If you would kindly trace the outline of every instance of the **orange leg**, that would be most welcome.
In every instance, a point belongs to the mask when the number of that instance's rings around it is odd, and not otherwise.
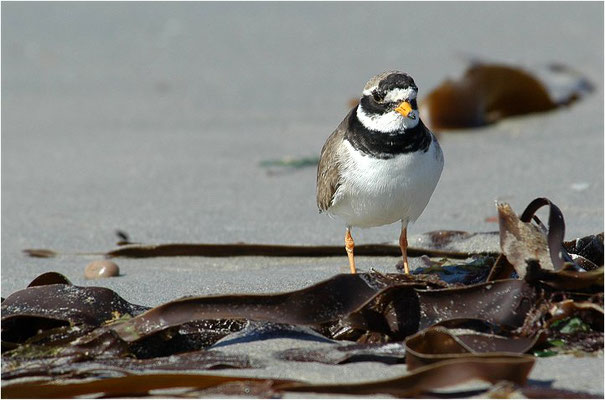
[[[407,255],[407,249],[408,245],[407,238],[407,226],[402,226],[401,234],[399,240],[399,244],[401,249],[404,269],[405,274],[409,274],[410,273]]]
[[[350,228],[348,227],[347,226],[345,237],[345,248],[347,252],[348,256],[350,269],[352,274],[355,274],[356,272],[355,262],[354,257],[354,242],[350,232]]]

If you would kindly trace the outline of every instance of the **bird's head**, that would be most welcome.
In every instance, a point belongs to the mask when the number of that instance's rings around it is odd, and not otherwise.
[[[399,71],[388,71],[371,78],[364,88],[357,112],[357,116],[361,123],[369,130],[387,133],[394,133],[413,128],[419,124],[419,114],[416,99],[418,89],[410,75]]]

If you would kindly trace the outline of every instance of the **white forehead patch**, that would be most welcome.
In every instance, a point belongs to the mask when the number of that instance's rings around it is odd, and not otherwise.
[[[397,89],[393,89],[386,93],[384,100],[386,102],[395,102],[405,100],[411,100],[416,99],[417,94],[417,90],[410,88],[403,89],[399,88],[395,88]],[[367,89],[361,93],[365,96],[372,95],[372,93],[378,86],[374,86]]]
[[[411,100],[415,99],[417,95],[417,91],[413,88],[409,88],[403,89],[397,88],[393,89],[386,93],[384,100],[386,102],[394,102],[406,100]]]
[[[415,118],[414,119],[403,117],[400,113],[393,111],[384,114],[376,115],[368,115],[360,104],[357,109],[356,115],[359,120],[367,129],[384,133],[396,132],[405,129],[410,129],[416,127],[419,121],[418,110],[412,110],[411,113]]]

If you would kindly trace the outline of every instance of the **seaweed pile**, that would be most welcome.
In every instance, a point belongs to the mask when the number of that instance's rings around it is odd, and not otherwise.
[[[603,349],[603,233],[564,243],[564,218],[558,207],[543,197],[532,201],[519,218],[507,204],[498,205],[501,253],[478,273],[472,268],[472,283],[443,281],[439,274],[419,273],[412,275],[371,273],[339,275],[298,291],[263,295],[229,295],[183,298],[152,308],[129,303],[107,288],[74,286],[61,274],[50,272],[37,277],[27,288],[14,293],[2,302],[2,397],[9,398],[96,396],[150,396],[160,394],[185,397],[227,395],[265,397],[279,397],[288,392],[359,395],[386,394],[398,397],[452,396],[439,390],[465,382],[480,380],[492,385],[473,394],[536,397],[592,397],[585,393],[573,393],[528,385],[528,376],[538,355],[592,353]],[[301,347],[274,353],[273,358],[283,361],[340,364],[367,361],[407,365],[408,374],[392,379],[351,384],[318,385],[309,382],[211,374],[211,370],[259,368],[252,356],[224,353],[216,343],[249,334],[260,335],[269,338],[274,331],[309,332],[340,344],[331,351],[315,351]],[[545,206],[549,213],[546,227],[534,213]]]
[[[539,68],[529,69],[511,65],[475,61],[465,72],[463,76],[456,80],[447,80],[429,93],[420,105],[421,116],[429,128],[436,130],[473,128],[492,124],[509,117],[534,113],[546,112],[569,105],[593,91],[593,87],[588,80],[572,69],[560,64],[552,64]]]

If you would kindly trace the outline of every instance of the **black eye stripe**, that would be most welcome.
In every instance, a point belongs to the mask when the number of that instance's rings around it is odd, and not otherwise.
[[[367,114],[374,115],[379,115],[391,111],[401,103],[401,101],[384,103],[376,99],[373,91],[371,96],[367,95],[362,97],[360,103],[362,107]],[[417,103],[416,99],[411,99],[413,100],[408,100],[413,109],[417,109]]]
[[[373,100],[378,103],[382,103],[386,94],[377,90],[376,90],[371,93],[372,100]],[[403,99],[402,101],[407,101],[411,104],[412,108],[416,109],[417,107],[417,101],[415,97],[414,99],[410,100]],[[390,102],[385,104],[400,104],[400,100],[395,102]]]
[[[363,96],[360,102],[362,107],[368,114],[372,114],[379,115],[387,112],[388,104],[381,103],[375,100],[373,96]]]

